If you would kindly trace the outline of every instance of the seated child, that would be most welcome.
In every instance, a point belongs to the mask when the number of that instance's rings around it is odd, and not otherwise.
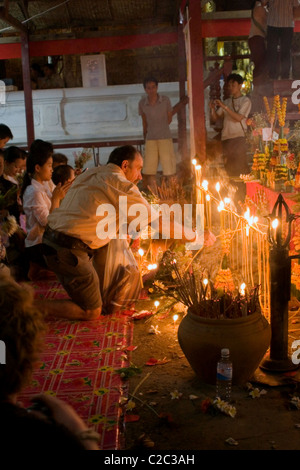
[[[59,165],[53,168],[52,179],[53,183],[57,186],[60,182],[62,186],[66,183],[71,182],[75,179],[75,172],[73,168],[69,165],[65,164],[67,165]]]
[[[68,160],[67,156],[61,153],[53,153],[53,169],[58,166],[61,165],[66,165],[68,164]]]

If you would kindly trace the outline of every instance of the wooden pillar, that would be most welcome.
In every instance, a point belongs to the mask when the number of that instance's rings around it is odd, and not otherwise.
[[[180,100],[184,99],[186,95],[186,81],[187,77],[186,68],[186,61],[185,44],[183,30],[183,26],[181,23],[178,27],[178,60],[179,82],[179,92]],[[187,141],[186,116],[186,106],[180,106],[177,116],[178,120],[178,145],[180,154],[185,167],[188,165],[190,166],[190,157],[188,153]]]
[[[27,140],[28,149],[35,138],[34,131],[34,126],[33,105],[31,84],[30,73],[29,47],[28,35],[29,34],[21,32],[21,50],[22,54],[21,58],[22,64],[23,86],[24,92],[25,116],[26,118]]]
[[[194,143],[195,153],[199,158],[201,162],[204,162],[206,158],[206,139],[204,93],[203,80],[204,82],[203,65],[203,47],[201,9],[201,0],[189,0],[189,13],[190,43],[191,65],[192,104],[193,121],[194,129]]]
[[[6,67],[5,60],[0,60],[0,79],[6,78]]]

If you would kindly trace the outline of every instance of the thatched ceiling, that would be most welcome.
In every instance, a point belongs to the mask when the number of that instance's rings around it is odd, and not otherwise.
[[[16,20],[28,29],[30,35],[51,35],[59,33],[67,33],[78,34],[90,31],[97,31],[101,34],[131,34],[131,30],[143,32],[162,29],[169,30],[176,28],[178,24],[178,13],[181,0],[51,0],[5,0],[0,2],[0,36],[11,36],[19,34],[17,27],[11,25]],[[7,21],[3,20],[6,14]]]

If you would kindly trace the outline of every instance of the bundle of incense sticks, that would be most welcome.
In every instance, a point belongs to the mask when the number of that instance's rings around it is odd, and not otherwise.
[[[181,185],[177,182],[172,182],[172,185],[168,186],[167,185],[165,181],[163,181],[160,187],[156,183],[153,189],[149,187],[149,188],[152,194],[158,199],[162,201],[165,200],[170,200],[177,201],[184,198],[185,196],[184,191]]]

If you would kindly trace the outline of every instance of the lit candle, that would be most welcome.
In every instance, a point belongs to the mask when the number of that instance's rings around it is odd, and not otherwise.
[[[144,254],[144,250],[141,248],[140,247],[138,251],[139,255],[139,264],[140,281],[142,289],[144,287],[143,283],[141,270],[142,264],[142,257]]]
[[[206,301],[207,299],[207,294],[206,296],[207,292],[208,281],[209,283],[208,279],[205,278],[203,281],[203,283],[205,287],[205,291],[204,293]]]
[[[201,204],[202,202],[202,192],[200,188],[201,184],[201,166],[200,164],[196,164],[195,166],[195,170],[196,188],[196,203]]]
[[[272,221],[271,225],[274,230],[274,238],[276,241],[276,231],[279,224],[279,220],[277,218],[273,220]]]
[[[148,268],[149,271],[157,269],[157,264],[149,264],[147,268]]]
[[[245,302],[242,306],[241,311],[242,309],[242,316],[247,316],[248,303],[246,298],[245,300],[244,298]],[[246,296],[246,291],[245,293],[246,285],[245,283],[242,283],[240,287],[240,293],[243,298]]]
[[[250,210],[248,207],[247,210],[244,214],[244,218],[248,221],[250,217]]]
[[[218,210],[220,213],[221,228],[224,228],[224,217],[223,213],[224,207],[224,202],[222,201],[220,201],[218,208]]]
[[[144,255],[144,251],[141,247],[138,251],[139,257],[139,267],[141,267],[142,263],[142,256]]]
[[[139,255],[142,257],[144,254],[144,250],[140,248],[138,251]]]
[[[202,191],[200,203],[204,202],[204,215],[205,219],[206,227],[209,227],[209,214],[208,205],[209,205],[207,201],[208,201],[207,196],[209,196],[210,195],[205,195],[205,191],[206,193],[208,190],[208,182],[207,180],[203,180],[201,184],[202,184]]]
[[[207,220],[208,225],[208,228],[211,229],[211,198],[209,194],[206,195],[207,207],[206,205],[207,209],[207,214],[208,222]]]
[[[218,193],[220,199],[221,201],[222,199],[220,194],[220,190],[221,186],[219,182],[217,182],[215,186],[215,188]],[[221,216],[221,223],[222,221],[222,214]],[[222,208],[220,211],[218,207],[219,212],[221,212]],[[221,204],[222,200],[220,203],[220,206]],[[224,202],[223,205],[224,207]]]
[[[202,186],[205,191],[209,190],[208,189],[208,181],[207,180],[203,180],[202,182]]]
[[[159,301],[155,301],[154,304],[155,308],[157,309],[160,304],[160,302]]]
[[[240,294],[243,296],[245,296],[245,292],[246,284],[244,283],[242,283],[240,287]]]
[[[176,321],[178,320],[178,315],[176,314],[174,315],[173,316],[173,324],[175,328]]]

